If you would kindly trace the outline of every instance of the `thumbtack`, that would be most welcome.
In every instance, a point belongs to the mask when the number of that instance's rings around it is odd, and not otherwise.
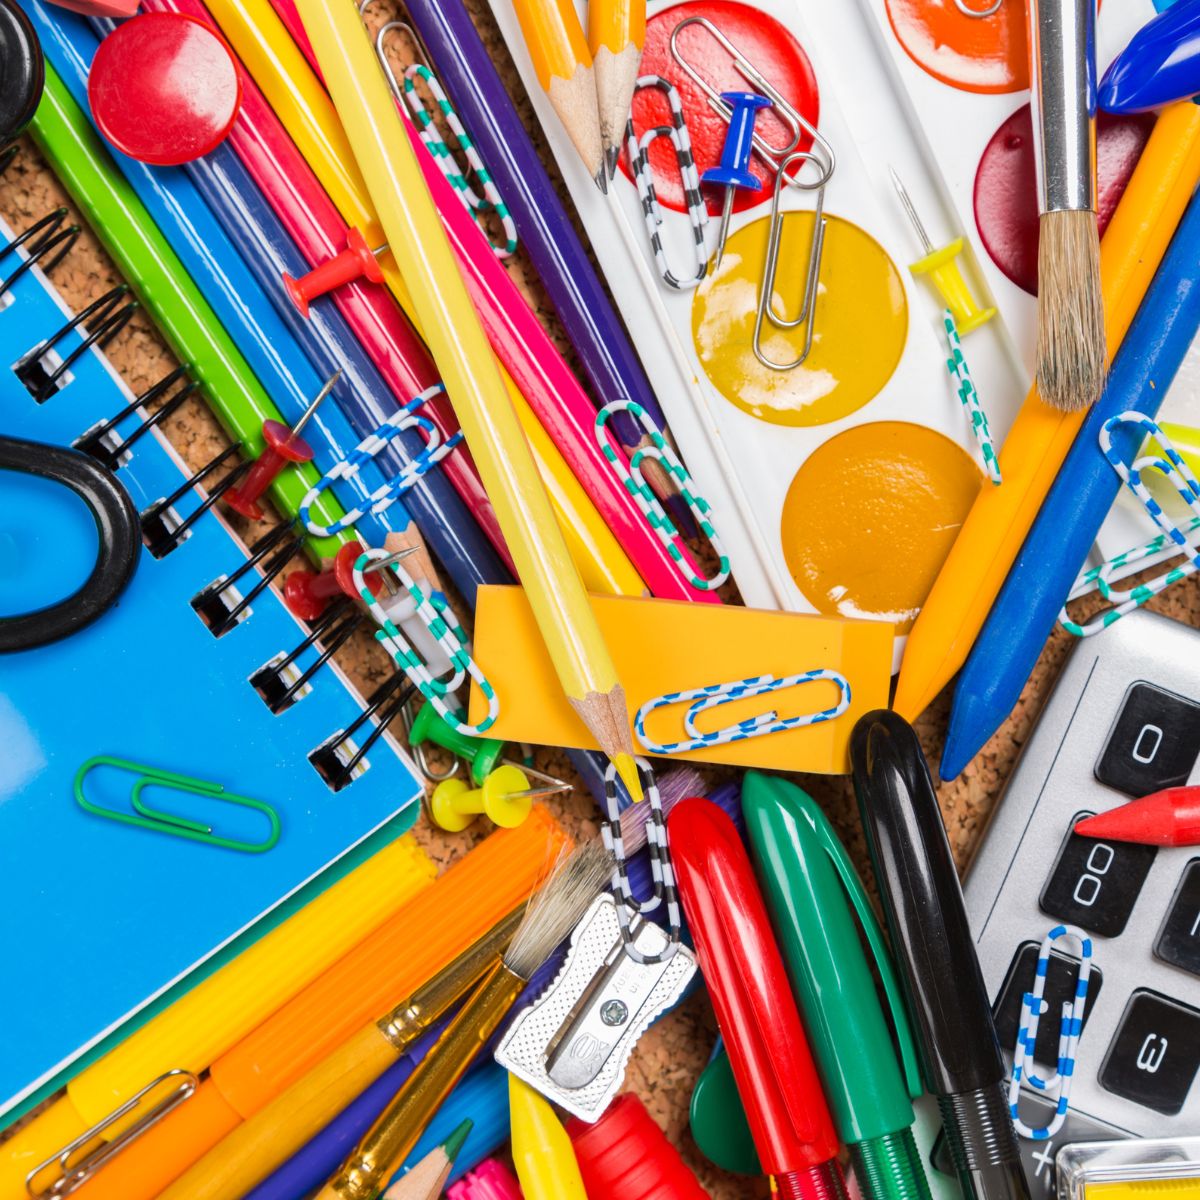
[[[284,602],[294,615],[308,622],[316,621],[326,609],[331,599],[344,596],[357,600],[358,592],[353,581],[353,566],[364,550],[359,541],[351,541],[342,546],[337,553],[330,569],[322,571],[296,570],[287,577],[284,588]],[[377,599],[383,587],[378,579],[369,579],[367,584]]]
[[[713,269],[719,268],[726,244],[737,188],[760,192],[762,184],[749,169],[749,161],[753,147],[754,126],[759,110],[772,107],[772,101],[764,96],[749,92],[724,92],[720,97],[730,108],[729,123],[719,166],[707,169],[700,180],[702,185],[724,186],[725,192]]]
[[[263,422],[263,431],[266,447],[247,474],[243,484],[229,489],[225,494],[225,501],[233,510],[250,519],[261,520],[264,514],[257,502],[287,464],[311,461],[315,452],[299,435],[318,407],[338,381],[342,373],[340,368],[326,383],[292,429],[274,419]]]
[[[450,725],[429,701],[425,701],[417,712],[409,732],[409,744],[414,747],[430,742],[443,748],[470,764],[472,780],[477,787],[481,786],[500,761],[506,744],[498,739],[472,737],[461,733]]]
[[[527,773],[516,766],[506,764],[497,768],[487,775],[481,786],[471,789],[464,781],[457,779],[446,780],[435,787],[430,800],[430,810],[433,821],[446,832],[459,832],[466,829],[480,813],[484,814],[496,825],[505,828],[513,828],[523,823],[529,815],[534,800],[553,796],[569,789],[571,785],[531,770]],[[532,775],[550,784],[546,787],[530,788],[528,775]]]
[[[281,276],[285,289],[302,316],[308,317],[310,301],[363,276],[374,284],[383,280],[383,274],[376,257],[388,248],[385,244],[374,250],[369,247],[362,232],[355,227],[350,227],[347,232],[347,248],[335,256],[297,279],[286,273]]]
[[[938,291],[946,307],[951,311],[958,332],[965,336],[991,319],[996,313],[996,308],[981,308],[975,300],[963,275],[957,260],[965,244],[963,238],[957,238],[939,249],[935,248],[903,183],[894,168],[889,168],[890,176],[904,210],[924,251],[924,257],[908,266],[913,276],[928,276]]]

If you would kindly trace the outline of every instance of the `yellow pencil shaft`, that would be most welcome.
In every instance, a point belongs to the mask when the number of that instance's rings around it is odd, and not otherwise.
[[[560,530],[484,332],[469,297],[416,158],[367,35],[350,0],[299,0],[298,8],[317,53],[334,105],[340,114],[390,245],[399,249],[403,275],[471,451],[566,692],[574,700],[612,691],[618,684],[615,668],[587,601],[586,593]]]
[[[548,91],[553,78],[572,79],[578,67],[591,68],[592,56],[572,0],[514,0],[514,6],[526,44],[543,89]]]
[[[512,1154],[524,1200],[588,1200],[571,1141],[549,1102],[522,1080],[509,1074],[509,1090]]]
[[[632,45],[640,51],[644,45],[646,29],[646,0],[590,0],[588,7],[588,41],[593,60],[603,46],[615,55],[622,52],[627,46]]]

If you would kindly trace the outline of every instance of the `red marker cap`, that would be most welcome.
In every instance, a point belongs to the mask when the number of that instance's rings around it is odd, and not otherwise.
[[[572,1143],[588,1197],[619,1197],[623,1200],[706,1200],[707,1194],[636,1095],[627,1093],[617,1097],[594,1125],[572,1117],[566,1127]]]
[[[748,855],[731,819],[712,801],[692,798],[680,802],[667,818],[668,835],[683,907],[694,938],[697,957],[728,1052],[738,1090],[764,1171],[776,1177],[781,1197],[802,1200],[825,1200],[846,1195],[837,1156],[839,1144],[785,968]]]
[[[127,21],[103,39],[94,57],[88,80],[89,103],[98,128],[119,151],[139,161],[156,165],[178,165],[205,156],[226,138],[236,118],[241,103],[241,81],[232,52],[223,38],[209,25],[193,17],[177,13],[145,13]]]
[[[1076,824],[1074,831],[1082,836],[1126,842],[1174,847],[1200,845],[1200,786],[1169,788],[1103,813],[1088,817]]]

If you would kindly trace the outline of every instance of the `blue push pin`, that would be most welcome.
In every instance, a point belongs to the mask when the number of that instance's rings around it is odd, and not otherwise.
[[[761,191],[762,184],[749,170],[749,160],[753,147],[754,127],[758,111],[772,106],[771,100],[764,96],[748,92],[724,92],[720,98],[730,107],[728,132],[723,146],[720,165],[705,170],[700,183],[724,186],[725,192],[713,270],[720,267],[728,234],[736,190],[740,188]]]

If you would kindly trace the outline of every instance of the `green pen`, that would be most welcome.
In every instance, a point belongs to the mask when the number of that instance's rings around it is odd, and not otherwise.
[[[879,924],[850,859],[824,814],[812,798],[788,781],[749,771],[743,781],[742,798],[748,841],[839,1136],[849,1149],[864,1200],[930,1200],[930,1191],[911,1129],[915,1117],[911,1101],[922,1092],[918,1060],[901,993]],[[860,944],[860,925],[876,962],[891,1013],[891,1029],[884,1013],[868,959]]]
[[[175,353],[199,382],[211,408],[247,455],[257,457],[264,448],[262,425],[267,419],[287,424],[130,185],[124,180],[88,120],[50,64],[46,64],[44,93],[29,131]],[[288,464],[271,485],[271,494],[284,516],[296,520],[302,500],[321,475],[311,464]],[[307,544],[317,560],[334,557],[339,547],[354,537],[352,531],[326,538],[308,537]],[[328,527],[345,514],[327,491],[312,505],[313,518]]]

